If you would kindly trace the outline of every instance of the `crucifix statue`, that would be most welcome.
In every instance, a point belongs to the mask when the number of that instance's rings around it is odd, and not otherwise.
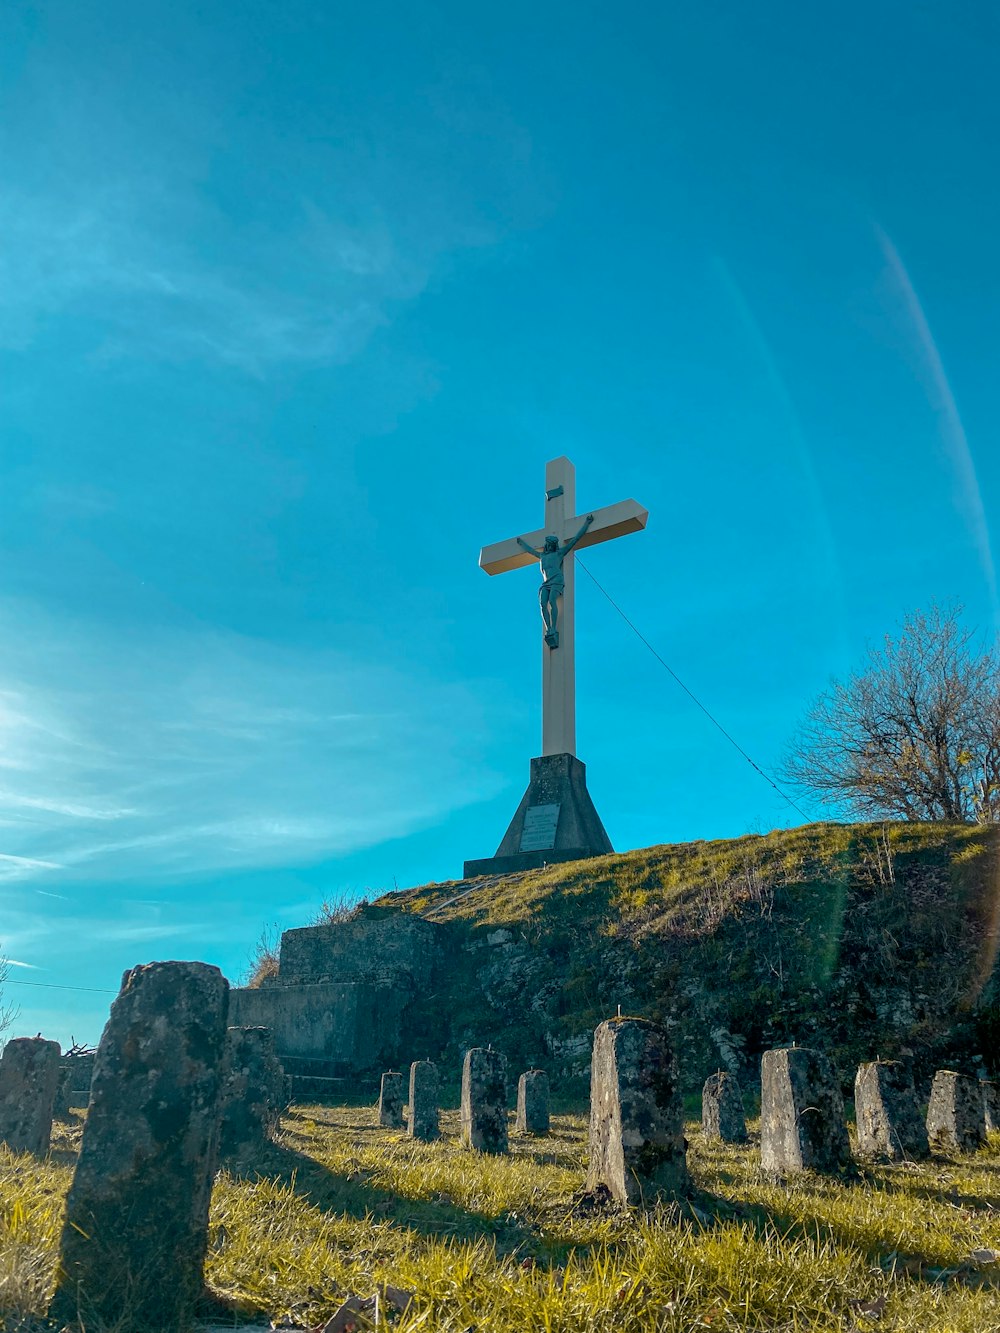
[[[550,649],[558,647],[559,641],[557,626],[559,600],[565,592],[563,565],[565,558],[579,542],[595,519],[591,513],[586,519],[576,535],[561,544],[558,537],[552,534],[546,535],[544,548],[536,549],[520,536],[516,538],[517,543],[539,560],[542,572],[542,582],[539,589],[539,598],[545,642]]]
[[[539,594],[543,625],[543,755],[575,754],[574,583],[573,552],[645,528],[649,512],[630,499],[592,512],[582,519],[575,512],[575,468],[567,458],[561,456],[546,465],[544,523],[543,528],[482,548],[479,564],[491,576],[538,561],[543,576]]]

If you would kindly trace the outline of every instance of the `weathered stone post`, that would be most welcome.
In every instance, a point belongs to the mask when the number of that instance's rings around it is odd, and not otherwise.
[[[56,1292],[49,1315],[69,1324],[79,1316],[88,1324],[103,1322],[140,1333],[186,1330],[201,1287],[211,1188],[216,1166],[229,988],[219,969],[199,962],[158,962],[127,970],[99,1045],[79,1161],[67,1200]]]
[[[994,1081],[984,1080],[982,1084],[984,1103],[985,1127],[988,1132],[1000,1132],[1000,1084]]]
[[[650,1205],[658,1199],[682,1195],[689,1185],[683,1129],[683,1111],[673,1055],[666,1033],[651,1022],[637,1018],[619,1018],[604,1022],[595,1031],[591,1075],[588,1190],[603,1184],[619,1202]]]
[[[395,1129],[402,1129],[404,1125],[403,1107],[404,1103],[404,1078],[402,1072],[384,1072],[381,1078],[378,1112],[378,1124],[383,1127]]]
[[[976,1151],[986,1139],[986,1120],[984,1098],[979,1080],[953,1071],[940,1070],[934,1075],[928,1108],[926,1124],[928,1138],[932,1148],[940,1152],[963,1153]]]
[[[549,1084],[547,1075],[543,1070],[533,1069],[522,1074],[518,1082],[515,1127],[517,1132],[539,1135],[548,1134],[550,1127],[549,1100]]]
[[[463,1145],[478,1151],[493,1154],[502,1154],[508,1151],[506,1072],[506,1059],[500,1052],[482,1048],[472,1048],[467,1051],[464,1059],[461,1092],[461,1124]]]
[[[876,1061],[860,1065],[855,1082],[855,1104],[859,1154],[865,1156],[895,1160],[926,1158],[929,1150],[926,1128],[920,1114],[911,1071],[899,1061]]]
[[[0,1138],[12,1151],[43,1156],[48,1152],[57,1091],[60,1077],[60,1048],[58,1042],[37,1038],[15,1038],[8,1041],[0,1058]]]
[[[219,1156],[224,1159],[245,1156],[258,1151],[274,1138],[280,1123],[281,1114],[287,1104],[284,1069],[275,1052],[273,1032],[268,1027],[229,1027],[226,1036],[225,1071],[220,1103],[220,1127]]]
[[[407,1132],[409,1136],[421,1141],[433,1141],[439,1137],[438,1105],[439,1083],[437,1068],[430,1060],[412,1062],[410,1069]]]
[[[718,1071],[707,1079],[703,1087],[702,1098],[702,1130],[706,1139],[741,1144],[747,1141],[744,1107],[739,1082],[736,1076],[726,1071]]]
[[[793,1047],[763,1052],[761,1068],[761,1157],[764,1170],[782,1174],[801,1171],[836,1172],[848,1166],[851,1160],[850,1145],[845,1123],[843,1101],[835,1073],[829,1061],[821,1052],[807,1048]]]

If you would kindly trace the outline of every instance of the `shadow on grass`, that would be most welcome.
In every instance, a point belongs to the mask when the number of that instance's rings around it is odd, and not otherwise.
[[[1000,1162],[993,1160],[981,1160],[976,1157],[952,1157],[935,1154],[930,1160],[930,1165],[959,1171],[973,1187],[972,1192],[966,1187],[961,1189],[953,1183],[934,1186],[901,1172],[893,1172],[891,1179],[881,1181],[882,1187],[918,1198],[993,1215],[1000,1211]]]
[[[982,1191],[960,1193],[945,1184],[938,1190],[909,1175],[905,1168],[878,1168],[857,1162],[841,1176],[827,1178],[808,1174],[787,1181],[788,1192],[817,1191],[815,1213],[808,1204],[798,1213],[745,1197],[732,1199],[706,1188],[695,1188],[690,1199],[693,1209],[682,1205],[678,1214],[697,1226],[713,1228],[737,1222],[749,1226],[760,1238],[778,1236],[830,1244],[864,1254],[871,1263],[925,1282],[966,1281],[970,1285],[1000,1286],[1000,1276],[966,1262],[956,1266],[953,1256],[930,1236],[910,1254],[897,1250],[899,1232],[889,1213],[880,1224],[869,1217],[842,1221],[824,1215],[822,1193],[832,1184],[847,1191],[877,1190],[982,1210],[986,1216],[1000,1206],[1000,1162],[961,1158],[940,1165],[961,1169],[963,1176],[982,1179]],[[589,1242],[559,1237],[559,1218],[574,1210],[574,1198],[568,1194],[563,1202],[515,1216],[506,1212],[496,1216],[470,1210],[443,1195],[426,1199],[403,1197],[366,1179],[364,1170],[338,1174],[307,1154],[286,1146],[267,1174],[274,1174],[317,1206],[338,1214],[386,1221],[429,1237],[471,1240],[485,1236],[496,1243],[498,1254],[518,1252],[544,1265],[564,1264],[569,1253],[589,1250]],[[562,1134],[555,1125],[553,1134],[536,1140],[518,1136],[511,1139],[512,1156],[540,1165],[579,1165],[579,1132]],[[752,1192],[739,1165],[713,1153],[710,1172],[715,1182],[745,1196]],[[374,1125],[354,1123],[349,1128],[357,1147],[378,1143],[387,1132]],[[753,1134],[745,1153],[759,1147],[759,1136]],[[250,1175],[264,1174],[261,1162]],[[454,1135],[444,1141],[458,1148]],[[599,1205],[594,1211],[595,1220],[603,1211]],[[612,1204],[608,1214],[620,1211]],[[287,1129],[298,1132],[293,1122]]]
[[[958,1263],[929,1237],[924,1245],[906,1252],[897,1248],[898,1233],[888,1212],[878,1235],[870,1223],[853,1225],[816,1214],[803,1216],[755,1201],[735,1201],[699,1187],[691,1197],[700,1226],[715,1227],[738,1221],[749,1226],[760,1239],[775,1235],[792,1240],[810,1240],[860,1252],[875,1267],[925,1283],[936,1284],[953,1281],[974,1287],[1000,1288],[1000,1271],[992,1264],[985,1268],[969,1258]],[[1000,1204],[997,1189],[974,1197],[944,1186],[937,1190],[906,1174],[906,1168],[874,1167],[857,1161],[845,1174],[827,1177],[807,1173],[787,1180],[787,1189],[802,1191],[834,1184],[846,1190],[877,1191],[884,1195],[898,1194],[983,1212],[984,1218],[992,1218]],[[1000,1184],[1000,1166],[992,1162],[977,1162],[973,1159],[953,1159],[946,1164],[961,1167],[965,1172],[984,1173]],[[739,1189],[741,1179],[739,1171],[716,1167],[714,1173],[721,1182]]]
[[[539,1236],[509,1213],[493,1216],[465,1208],[443,1194],[427,1199],[406,1197],[369,1181],[363,1168],[349,1173],[335,1171],[306,1153],[282,1144],[272,1144],[264,1154],[257,1154],[251,1162],[226,1162],[226,1168],[235,1178],[253,1181],[266,1177],[288,1187],[313,1206],[325,1212],[364,1221],[387,1222],[431,1239],[472,1241],[484,1237],[494,1242],[500,1255],[526,1248],[538,1250]],[[385,1130],[373,1130],[371,1135],[384,1134]]]

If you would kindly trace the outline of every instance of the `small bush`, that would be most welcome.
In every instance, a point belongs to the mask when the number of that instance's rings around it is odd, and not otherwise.
[[[259,988],[278,976],[280,953],[280,933],[276,923],[269,923],[263,927],[257,942],[249,958],[243,984],[250,988]]]

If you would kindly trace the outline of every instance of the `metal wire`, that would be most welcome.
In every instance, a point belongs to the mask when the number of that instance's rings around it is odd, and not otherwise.
[[[812,822],[810,818],[794,800],[760,767],[668,664],[581,560],[578,555],[575,562],[587,575],[602,594],[610,603],[629,627],[680,687],[747,762],[775,791],[784,801],[795,809],[806,822]]]

